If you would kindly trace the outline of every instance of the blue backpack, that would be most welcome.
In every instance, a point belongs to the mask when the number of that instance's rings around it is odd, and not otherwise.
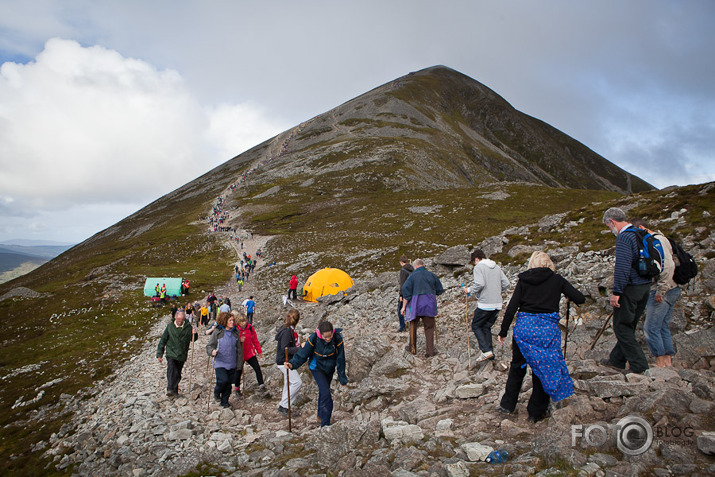
[[[630,227],[625,230],[635,233],[638,240],[638,247],[639,251],[637,259],[634,266],[639,276],[646,278],[655,278],[661,273],[664,267],[664,253],[662,245],[659,240],[647,231],[634,227]]]

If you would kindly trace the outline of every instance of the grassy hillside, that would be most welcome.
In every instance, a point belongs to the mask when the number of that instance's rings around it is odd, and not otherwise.
[[[160,311],[149,306],[142,293],[146,276],[182,276],[190,279],[196,293],[213,288],[225,282],[236,256],[214,236],[206,235],[198,216],[206,214],[214,197],[225,187],[231,177],[225,177],[196,195],[182,194],[183,200],[163,201],[171,204],[170,211],[163,211],[159,204],[154,204],[63,254],[27,275],[0,286],[0,296],[15,287],[22,286],[44,294],[40,299],[12,298],[0,301],[0,314],[9,333],[5,333],[0,350],[0,372],[3,384],[0,389],[0,474],[35,475],[43,474],[46,463],[38,460],[38,454],[30,452],[32,443],[48,439],[67,419],[59,413],[63,405],[59,397],[64,393],[73,394],[110,374],[118,363],[129,357],[141,344]],[[11,409],[14,404],[34,399],[41,392],[45,392],[36,403]],[[40,386],[57,379],[62,379],[41,391]]]

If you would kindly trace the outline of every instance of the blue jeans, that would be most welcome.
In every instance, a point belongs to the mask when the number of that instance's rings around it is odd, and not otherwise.
[[[319,369],[310,370],[319,389],[318,404],[318,409],[317,414],[321,421],[321,427],[325,426],[329,426],[333,409],[333,401],[330,389],[330,385],[333,377],[333,374],[328,375]]]
[[[676,287],[669,290],[663,295],[663,299],[661,303],[657,303],[655,300],[656,289],[651,291],[646,307],[646,318],[644,324],[644,331],[647,343],[653,356],[675,355],[669,325],[674,306],[682,294],[680,287]]]
[[[214,391],[214,396],[220,399],[222,405],[228,405],[229,398],[231,393],[231,387],[235,378],[236,369],[228,369],[218,367],[220,368],[215,368],[216,380],[216,385]]]
[[[491,329],[495,322],[498,316],[499,310],[485,310],[477,308],[474,313],[473,319],[471,325],[473,331],[477,339],[480,350],[485,353],[493,350],[493,346]]]

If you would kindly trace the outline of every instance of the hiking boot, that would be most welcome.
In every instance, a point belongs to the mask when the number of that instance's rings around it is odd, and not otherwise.
[[[406,327],[402,327],[398,328],[397,332],[399,333],[406,332]]]
[[[278,412],[287,416],[288,416],[289,412],[289,410],[288,409],[284,407],[279,405],[278,408]]]
[[[214,399],[216,402],[220,402],[221,401],[221,397],[219,395],[215,395],[214,393]]]
[[[537,423],[547,418],[548,417],[550,417],[550,414],[547,410],[545,413],[540,416],[536,416],[530,415],[528,418],[528,422],[533,423]]]
[[[609,358],[606,358],[599,361],[599,364],[603,366],[609,367],[618,371],[622,373],[625,373],[626,371],[625,367],[620,367],[611,362]]]
[[[508,415],[513,414],[513,411],[510,411],[500,405],[501,406],[498,406],[496,410],[500,413],[502,414],[506,414]]]
[[[409,353],[414,355],[415,354],[417,353],[415,351],[414,354],[411,350],[410,345],[408,345],[405,347],[405,351]]]
[[[493,360],[494,358],[494,354],[491,350],[487,352],[481,352],[479,356],[477,357],[476,362],[482,362],[488,360]]]
[[[228,403],[225,403],[224,405],[223,403],[219,405],[223,408],[230,409],[233,407]]]
[[[171,390],[168,390],[167,393],[167,397],[172,398],[172,399],[177,397],[178,395],[179,394]]]

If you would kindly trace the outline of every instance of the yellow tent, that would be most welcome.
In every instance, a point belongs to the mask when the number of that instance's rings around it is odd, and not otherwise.
[[[339,269],[333,268],[325,268],[310,276],[303,287],[303,299],[307,301],[316,302],[319,297],[326,295],[333,295],[352,287],[354,283],[351,277],[345,272]]]

